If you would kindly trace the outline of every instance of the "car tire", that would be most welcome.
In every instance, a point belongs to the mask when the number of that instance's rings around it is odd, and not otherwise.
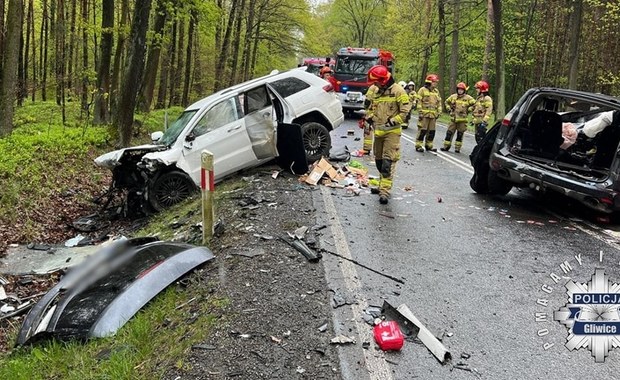
[[[306,122],[301,127],[302,139],[308,162],[311,163],[319,159],[323,156],[328,157],[331,147],[331,137],[327,128],[322,124],[315,122]]]
[[[512,190],[513,186],[511,183],[499,177],[496,171],[489,170],[487,179],[488,193],[496,195],[506,195]]]
[[[187,174],[177,171],[173,171],[162,174],[149,186],[149,202],[155,211],[160,211],[181,202],[197,192],[198,190],[191,178]]]

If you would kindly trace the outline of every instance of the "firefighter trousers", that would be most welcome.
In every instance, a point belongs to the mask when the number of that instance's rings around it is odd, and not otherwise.
[[[443,145],[444,150],[449,150],[452,144],[452,139],[454,135],[454,132],[457,132],[456,140],[455,145],[455,150],[460,151],[462,144],[464,133],[467,129],[467,121],[452,121],[449,126],[444,140]]]
[[[418,129],[415,146],[416,146],[416,150],[420,150],[424,147],[428,150],[433,150],[433,142],[435,134],[436,122],[435,118],[424,117],[420,117],[418,123]]]
[[[379,194],[383,196],[389,197],[392,186],[396,168],[396,164],[400,157],[400,146],[401,130],[399,129],[396,131],[392,131],[379,135],[375,134],[374,139],[374,144],[373,149],[375,157],[375,162],[380,175],[379,186]]]
[[[362,148],[365,154],[370,154],[370,153],[373,149],[373,140],[374,132],[372,126],[371,126],[367,124],[366,125],[363,130],[363,148]]]

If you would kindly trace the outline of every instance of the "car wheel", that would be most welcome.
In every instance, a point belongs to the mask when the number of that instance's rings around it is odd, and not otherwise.
[[[329,152],[331,147],[331,138],[329,132],[325,126],[316,122],[309,122],[302,125],[301,129],[304,148],[306,153],[307,159],[309,163],[319,160],[323,156],[329,156]]]
[[[496,171],[489,170],[487,179],[488,191],[491,194],[501,195],[505,195],[509,193],[513,186],[511,183],[503,179],[498,176]]]
[[[173,171],[160,175],[150,187],[149,196],[149,201],[151,205],[156,211],[160,211],[186,199],[198,191],[192,179],[184,173]]]

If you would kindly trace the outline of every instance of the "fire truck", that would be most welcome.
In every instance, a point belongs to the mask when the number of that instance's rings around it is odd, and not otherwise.
[[[331,57],[325,58],[303,58],[301,66],[306,66],[307,70],[306,71],[313,74],[318,75],[322,67],[328,65],[333,68],[334,61]]]
[[[393,73],[394,56],[391,52],[375,48],[361,48],[343,47],[338,50],[336,57],[336,63],[334,71],[335,84],[334,89],[338,95],[345,113],[351,113],[356,110],[360,110],[364,108],[365,94],[371,84],[367,82],[367,72],[372,66],[380,64],[385,66]]]

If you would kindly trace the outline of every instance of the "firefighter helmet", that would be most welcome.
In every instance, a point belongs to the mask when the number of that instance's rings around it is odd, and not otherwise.
[[[429,74],[426,78],[425,82],[427,83],[438,82],[439,80],[439,79],[438,75],[434,74]]]
[[[410,86],[414,86],[415,88],[415,83],[412,81],[411,81],[406,85]]]
[[[462,90],[467,91],[468,87],[464,82],[459,82],[456,86],[457,89],[464,89]]]
[[[368,72],[368,81],[371,83],[377,83],[381,86],[385,86],[388,82],[391,77],[391,73],[389,71],[386,66],[380,65],[372,66]]]
[[[485,81],[479,81],[475,84],[475,88],[481,91],[482,92],[488,92],[489,90],[489,84]]]
[[[326,73],[332,74],[333,73],[332,69],[328,66],[324,66],[320,71],[319,74],[322,79]]]
[[[407,83],[404,81],[399,81],[398,84],[403,87],[403,88],[407,86]]]

